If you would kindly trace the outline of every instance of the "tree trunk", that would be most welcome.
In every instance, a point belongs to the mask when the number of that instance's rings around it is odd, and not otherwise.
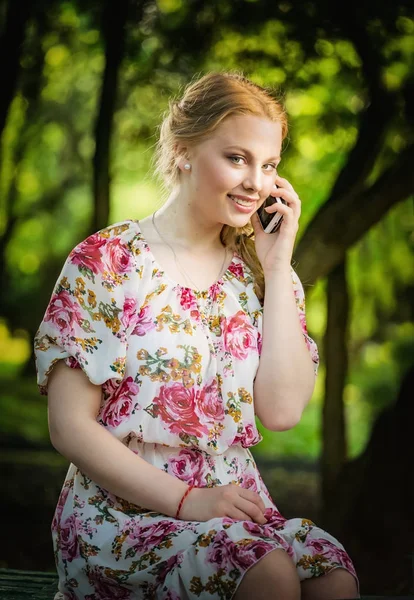
[[[0,55],[2,58],[2,68],[0,102],[0,172],[2,163],[2,145],[1,141],[6,124],[10,106],[15,96],[18,85],[20,66],[21,49],[25,37],[26,25],[30,17],[32,9],[32,2],[16,2],[16,0],[9,0],[6,4],[6,10],[4,30],[0,38]]]
[[[341,541],[350,555],[360,576],[361,588],[371,594],[405,594],[414,592],[413,586],[411,560],[413,556],[414,522],[413,514],[414,498],[413,468],[414,460],[414,445],[412,439],[412,426],[414,419],[414,405],[412,399],[412,392],[414,388],[414,365],[405,374],[398,395],[397,401],[380,413],[373,426],[369,442],[361,455],[345,464],[337,480],[328,514],[321,514],[320,524]]]
[[[334,268],[328,277],[327,288],[327,322],[324,349],[326,369],[325,388],[325,398],[322,415],[322,441],[321,470],[322,512],[329,506],[332,492],[335,487],[338,475],[346,460],[347,449],[343,394],[348,362],[347,348],[349,303],[346,276],[346,263],[342,262]]]
[[[7,269],[6,253],[7,247],[13,235],[16,224],[21,217],[18,206],[19,193],[17,187],[17,183],[24,160],[26,150],[32,135],[36,135],[33,125],[36,121],[40,93],[43,85],[42,75],[44,63],[44,51],[42,47],[42,42],[46,29],[45,16],[41,14],[34,19],[37,31],[32,43],[31,50],[32,65],[22,73],[21,92],[27,104],[24,123],[15,145],[13,159],[13,176],[3,202],[3,216],[5,224],[3,232],[0,238],[0,289],[4,290],[0,300],[0,314],[7,317],[9,312],[9,294],[11,289]],[[15,306],[10,306],[13,311]]]
[[[32,8],[32,2],[18,2],[15,0],[9,0],[7,4],[4,31],[0,38],[0,55],[2,58],[2,67],[0,105],[0,140],[6,123],[8,111],[16,92],[20,65],[19,61],[21,52],[21,47],[24,39],[26,24],[30,16]]]
[[[99,113],[96,121],[95,130],[96,149],[93,161],[94,177],[94,209],[91,226],[91,233],[106,226],[108,222],[110,207],[110,144],[116,101],[119,70],[123,56],[125,44],[125,27],[127,19],[129,0],[119,0],[115,3],[110,0],[107,0],[103,11],[103,31],[105,43],[105,56],[106,60],[101,93]]]

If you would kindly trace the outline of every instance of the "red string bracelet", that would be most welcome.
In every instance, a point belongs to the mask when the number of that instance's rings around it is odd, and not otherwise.
[[[194,485],[190,485],[185,492],[178,506],[178,508],[176,514],[175,519],[178,519],[180,511],[182,507],[184,501],[190,492],[194,487]]]

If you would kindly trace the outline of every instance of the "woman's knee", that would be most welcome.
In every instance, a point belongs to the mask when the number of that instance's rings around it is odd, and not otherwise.
[[[234,600],[241,600],[254,598],[258,600],[266,599],[279,600],[300,600],[300,583],[294,562],[284,550],[277,549],[270,552],[260,560],[246,572],[237,590]]]
[[[353,600],[359,598],[358,590],[356,581],[354,577],[350,572],[343,568],[338,567],[330,571],[326,574],[313,578],[302,581],[301,585],[302,589],[302,600],[334,600],[337,598],[342,600],[349,599]]]

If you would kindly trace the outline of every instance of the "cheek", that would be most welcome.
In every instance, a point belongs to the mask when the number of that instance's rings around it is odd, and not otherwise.
[[[242,182],[241,174],[224,163],[221,162],[217,164],[210,164],[202,171],[200,182],[203,187],[209,187],[207,188],[226,192],[233,189]]]

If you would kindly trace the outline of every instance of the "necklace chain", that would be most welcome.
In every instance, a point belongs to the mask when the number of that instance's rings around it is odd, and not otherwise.
[[[161,239],[171,250],[173,254],[176,265],[180,271],[188,281],[190,281],[198,293],[200,291],[199,287],[195,284],[182,265],[180,265],[175,252],[173,248],[161,234],[157,227],[155,223],[155,215],[157,211],[155,211],[152,216],[152,223],[158,235]],[[225,247],[224,259],[219,271],[217,281],[220,277],[224,267],[227,255],[227,248]]]

